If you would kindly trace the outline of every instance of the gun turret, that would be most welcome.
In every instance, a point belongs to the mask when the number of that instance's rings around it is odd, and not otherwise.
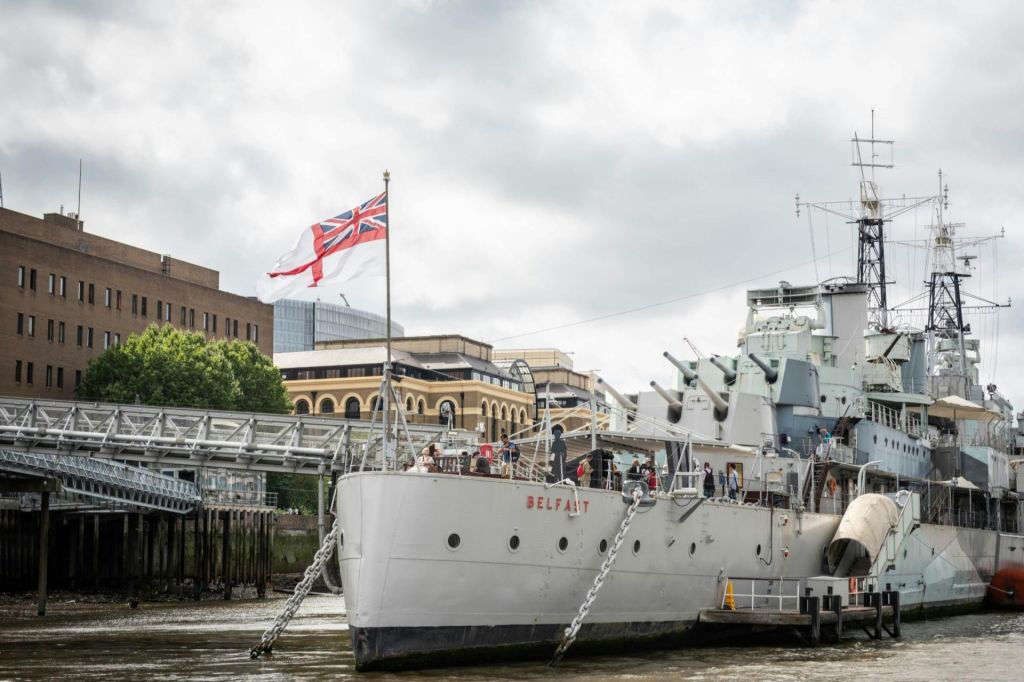
[[[713,356],[709,359],[712,364],[723,372],[726,384],[730,385],[735,382],[737,376],[736,372],[729,368],[719,360],[716,356]]]
[[[683,404],[654,381],[652,380],[649,385],[667,402],[672,406],[680,410],[683,408]]]
[[[749,353],[748,356],[765,374],[765,379],[768,384],[774,384],[778,378],[778,371],[770,366],[769,364],[762,360],[755,353]]]
[[[697,384],[704,392],[711,401],[715,408],[715,417],[720,421],[724,421],[728,414],[728,404],[719,394],[714,391],[702,380],[698,376]]]
[[[667,351],[662,353],[666,359],[682,373],[686,382],[689,383],[696,379],[697,374],[684,363],[677,359]]]
[[[596,381],[597,385],[603,386],[608,393],[611,394],[626,410],[636,411],[638,408],[637,404],[627,398],[620,393],[613,387],[601,378],[599,376]]]

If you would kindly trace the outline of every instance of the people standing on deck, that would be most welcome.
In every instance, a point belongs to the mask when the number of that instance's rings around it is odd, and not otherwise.
[[[507,433],[501,433],[501,443],[499,446],[498,451],[501,456],[502,466],[502,477],[508,477],[513,468],[515,463],[518,459],[518,450],[516,445],[510,441]]]
[[[703,469],[703,490],[706,498],[710,498],[714,496],[715,488],[715,479],[713,470],[709,462],[705,462]]]
[[[565,467],[565,461],[567,453],[567,447],[565,441],[562,440],[562,428],[552,428],[553,441],[551,445],[551,452],[552,456],[551,467],[551,482],[556,482],[564,480],[566,476]]]
[[[580,487],[590,487],[593,470],[593,466],[592,462],[593,454],[591,453],[582,460],[577,469],[577,474],[578,482]]]
[[[416,465],[413,470],[422,473],[437,473],[436,461],[434,455],[436,447],[435,444],[430,444],[428,447],[423,449],[417,459]]]
[[[630,467],[627,472],[628,480],[642,480],[641,471],[641,465],[638,457],[634,456],[632,463]]]
[[[735,463],[730,463],[728,466],[728,474],[727,478],[728,494],[729,498],[737,501],[739,488],[738,476]]]

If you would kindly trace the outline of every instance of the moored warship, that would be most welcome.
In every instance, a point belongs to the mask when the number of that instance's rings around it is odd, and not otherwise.
[[[604,380],[610,424],[565,431],[543,419],[538,433],[518,440],[524,453],[508,476],[471,472],[461,464],[443,473],[401,469],[402,458],[387,437],[370,443],[337,483],[338,554],[354,654],[359,669],[453,663],[520,655],[550,655],[560,643],[595,652],[631,643],[673,647],[701,639],[700,612],[733,597],[733,585],[750,585],[749,601],[796,599],[812,577],[832,577],[856,590],[884,584],[897,591],[905,614],[978,608],[986,600],[1024,606],[1013,572],[1024,565],[1021,494],[1024,468],[1017,466],[1013,407],[994,384],[980,385],[981,347],[965,317],[973,308],[1001,305],[970,296],[965,285],[974,263],[967,249],[983,240],[961,238],[945,214],[947,190],[919,198],[882,199],[873,175],[879,154],[893,143],[873,138],[854,141],[855,164],[861,171],[860,200],[851,213],[843,204],[798,203],[798,210],[838,213],[855,225],[858,241],[857,274],[808,286],[780,285],[747,291],[748,312],[734,353],[685,361],[665,352],[675,371],[675,384],[623,395]],[[934,217],[927,246],[930,272],[925,291],[904,304],[889,305],[885,255],[886,227],[898,214],[924,207]],[[611,463],[632,454],[655,458],[658,476],[616,487]],[[703,468],[737,473],[736,499],[718,482],[707,496]],[[568,464],[552,476],[552,455],[561,448]],[[582,482],[575,471],[584,458],[596,464]],[[898,322],[916,311],[925,323],[915,326]],[[862,143],[872,148],[867,163],[858,157]]]

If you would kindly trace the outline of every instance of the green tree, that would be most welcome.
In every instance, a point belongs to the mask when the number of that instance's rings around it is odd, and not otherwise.
[[[152,324],[141,334],[130,336],[123,346],[109,348],[90,362],[76,393],[81,399],[130,404],[138,400],[141,404],[284,414],[291,411],[292,405],[278,369],[253,343],[236,340],[207,341],[202,333],[182,331],[171,326]],[[316,510],[316,478],[311,476],[280,473],[267,473],[267,490],[278,493],[281,508],[297,508],[309,513]]]
[[[169,325],[160,326],[153,324],[141,334],[130,336],[123,345],[109,348],[90,362],[76,393],[79,398],[106,402],[127,403],[140,402],[144,404],[212,409],[234,409],[239,388],[231,363],[222,353],[211,351],[202,333],[181,331]]]

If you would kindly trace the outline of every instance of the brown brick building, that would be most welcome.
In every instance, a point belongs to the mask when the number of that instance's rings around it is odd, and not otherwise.
[[[219,291],[219,272],[84,232],[82,223],[73,217],[48,213],[41,219],[0,208],[0,394],[70,399],[90,359],[154,323],[170,323],[179,328],[204,332],[208,338],[252,339],[269,356],[273,347],[273,307],[245,297]]]

